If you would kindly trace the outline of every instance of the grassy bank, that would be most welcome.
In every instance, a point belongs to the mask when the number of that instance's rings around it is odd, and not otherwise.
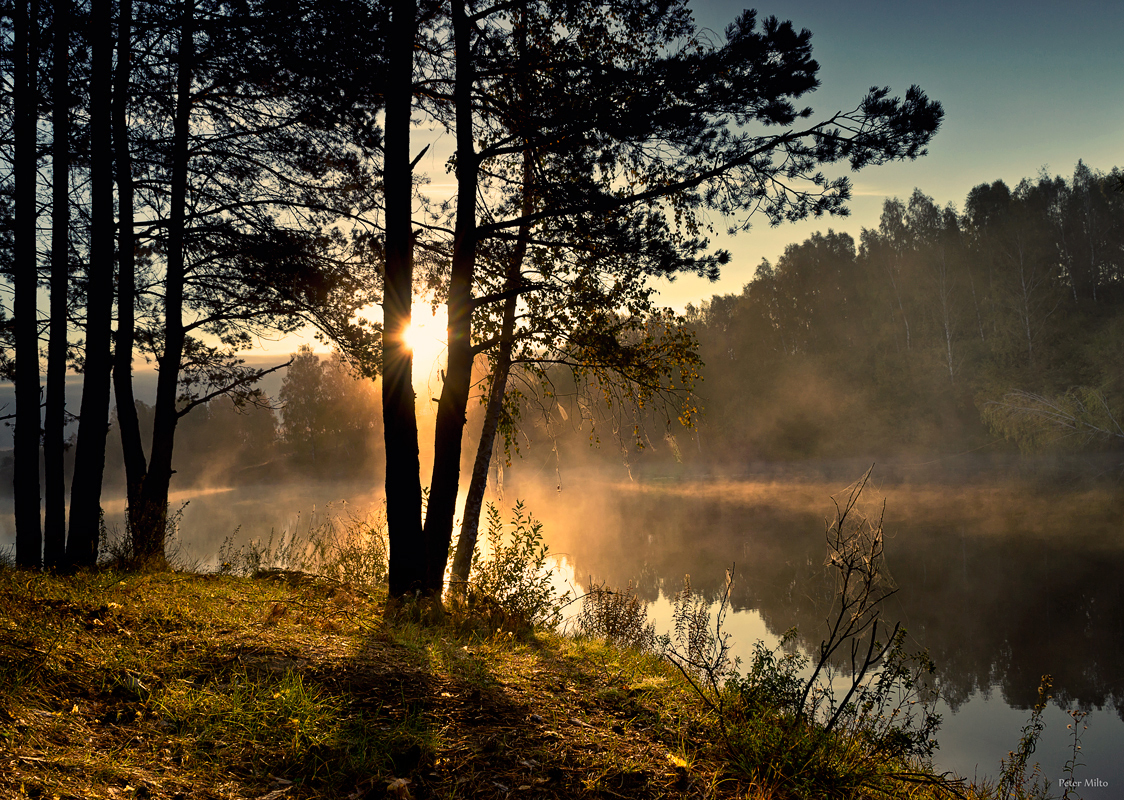
[[[292,572],[254,578],[176,573],[141,575],[105,571],[62,578],[0,570],[0,796],[75,798],[192,798],[654,797],[934,796],[935,789],[903,765],[870,759],[860,740],[797,735],[763,711],[739,727],[748,764],[729,758],[729,733],[680,673],[659,657],[589,639],[496,631],[469,615],[428,626],[383,620],[383,599],[338,582]],[[858,785],[847,786],[835,774],[847,764],[858,767]]]

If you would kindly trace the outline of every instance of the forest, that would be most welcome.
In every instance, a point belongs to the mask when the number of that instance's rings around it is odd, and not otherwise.
[[[380,376],[391,595],[441,596],[465,462],[472,461],[453,574],[463,581],[473,551],[494,442],[515,435],[526,376],[548,398],[556,385],[602,397],[620,413],[671,404],[690,422],[699,357],[690,328],[655,302],[654,282],[683,272],[715,277],[730,255],[709,242],[712,214],[743,228],[755,213],[776,222],[846,212],[851,180],[824,174],[824,165],[854,170],[923,156],[945,113],[917,85],[898,96],[874,86],[850,109],[815,119],[812,108],[798,105],[819,84],[809,31],[746,10],[720,36],[701,35],[685,2],[506,3],[466,7],[426,2],[146,3],[16,3],[4,27],[10,85],[3,112],[11,133],[4,157],[5,274],[10,288],[5,364],[15,383],[13,472],[17,563],[27,567],[91,565],[96,561],[112,393],[127,499],[127,522],[137,564],[162,565],[177,429],[196,411],[219,420],[224,396],[239,409],[265,402],[256,382],[285,366],[251,367],[240,354],[261,336],[283,336],[312,325],[357,375]],[[448,335],[425,500],[408,329],[415,297],[427,293],[447,307]],[[455,190],[444,200],[425,194],[425,173],[414,170],[434,141],[414,142],[419,118],[455,144],[445,163]],[[486,403],[476,448],[462,445],[473,386],[484,383]],[[138,404],[133,372],[139,358],[158,368],[152,410]],[[82,374],[82,402],[71,444],[64,388],[68,368]],[[311,460],[318,445],[308,434],[301,442]],[[72,445],[74,464],[68,495],[66,463]]]
[[[1010,187],[1002,181],[978,184],[965,198],[961,212],[951,203],[941,206],[919,188],[908,198],[886,199],[877,229],[863,229],[857,237],[831,230],[787,247],[775,263],[764,261],[739,295],[716,296],[687,311],[687,323],[698,334],[705,379],[699,391],[704,409],[700,430],[708,457],[720,460],[954,453],[1006,442],[1032,452],[1051,448],[1092,449],[1124,446],[1124,375],[1121,345],[1124,340],[1124,176],[1116,167],[1107,175],[1079,162],[1070,178],[1040,174]]]

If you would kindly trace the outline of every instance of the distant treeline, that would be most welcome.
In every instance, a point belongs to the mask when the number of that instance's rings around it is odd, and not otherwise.
[[[218,397],[184,417],[179,424],[174,465],[184,484],[194,485],[268,482],[287,478],[291,472],[307,477],[335,479],[362,475],[377,476],[383,472],[381,402],[377,385],[370,380],[353,377],[337,352],[323,359],[306,347],[302,347],[289,367],[276,399],[261,393],[238,405],[226,396]],[[107,465],[121,465],[120,437],[112,434],[108,440]],[[142,432],[151,432],[153,408],[137,402]],[[124,470],[107,470],[106,483],[124,486]],[[116,435],[117,410],[110,421]]]
[[[697,446],[681,447],[683,455],[715,459],[830,457],[858,453],[953,452],[1005,437],[1027,448],[1060,441],[1090,446],[1106,441],[1124,442],[1120,425],[1124,384],[1124,173],[1098,173],[1079,161],[1071,180],[1044,175],[1011,188],[1001,181],[972,188],[960,213],[952,204],[942,207],[918,189],[908,200],[886,200],[878,229],[862,229],[858,245],[850,235],[830,230],[788,247],[775,264],[764,260],[740,294],[718,295],[687,311],[705,363],[700,394],[703,411]]]

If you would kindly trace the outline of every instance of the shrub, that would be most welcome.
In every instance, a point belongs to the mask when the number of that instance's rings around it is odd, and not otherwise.
[[[631,580],[625,589],[608,589],[604,583],[598,584],[591,579],[575,622],[577,631],[581,634],[605,639],[609,643],[618,647],[628,647],[643,651],[655,650],[657,646],[654,624],[648,622],[646,605],[636,596],[636,590]]]
[[[520,618],[532,626],[556,627],[561,619],[561,609],[568,600],[569,591],[560,595],[552,583],[553,571],[547,567],[548,546],[543,543],[542,523],[525,510],[521,500],[512,509],[509,533],[505,528],[499,509],[491,503],[487,507],[487,540],[489,555],[485,558],[478,550],[474,552],[469,582],[469,603],[479,605],[495,603],[507,618]]]

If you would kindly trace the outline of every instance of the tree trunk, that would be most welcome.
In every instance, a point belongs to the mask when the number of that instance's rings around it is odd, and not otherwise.
[[[68,83],[70,18],[68,0],[55,0],[52,91],[53,95],[52,124],[52,232],[50,290],[50,310],[45,419],[44,424],[45,507],[44,524],[44,562],[47,567],[57,569],[65,562],[66,508],[64,465],[65,441],[65,381],[67,365],[67,308],[69,276],[69,112],[70,96]]]
[[[451,589],[462,592],[468,580],[478,535],[479,524],[492,454],[501,416],[507,380],[511,367],[512,338],[514,313],[518,298],[514,296],[507,299],[505,304],[500,346],[493,363],[493,372],[488,403],[464,507],[461,527],[451,571]]]
[[[171,476],[175,432],[179,415],[176,405],[178,381],[185,341],[185,332],[182,318],[185,269],[184,241],[189,127],[191,108],[191,93],[194,53],[193,46],[193,0],[185,0],[183,4],[179,46],[176,107],[173,134],[172,182],[170,192],[165,288],[164,348],[160,358],[150,461],[137,498],[129,497],[130,515],[135,524],[132,532],[134,557],[142,568],[159,569],[166,566],[165,548],[168,498]]]
[[[413,290],[412,231],[412,173],[410,157],[410,117],[412,105],[413,49],[417,28],[417,0],[394,0],[391,4],[392,37],[388,44],[388,76],[385,118],[384,181],[386,217],[386,253],[383,308],[382,378],[384,433],[386,465],[385,480],[389,542],[389,596],[396,599],[425,588],[426,549],[421,522],[420,462],[414,391],[412,385],[412,355],[402,335],[411,319]]]
[[[140,507],[133,508],[132,502],[139,500],[147,466],[141,438],[132,382],[133,349],[135,334],[135,279],[134,190],[127,112],[131,72],[131,54],[132,0],[119,0],[119,15],[118,56],[113,105],[114,144],[119,211],[118,248],[119,275],[118,280],[118,324],[115,345],[113,380],[126,476],[128,507],[127,527],[130,532],[138,527]]]
[[[15,240],[13,274],[16,372],[15,376],[16,414],[14,437],[14,511],[16,530],[16,562],[19,567],[38,569],[42,561],[42,534],[40,514],[39,452],[40,448],[40,396],[37,312],[36,182],[37,112],[36,68],[38,63],[37,32],[37,2],[16,1],[14,13],[14,84],[13,88],[15,163]]]
[[[107,0],[95,0],[91,8],[92,57],[90,82],[91,214],[90,246],[86,303],[85,360],[79,426],[76,444],[74,475],[71,489],[70,526],[66,555],[69,562],[76,565],[93,566],[97,561],[101,520],[101,493],[108,428],[111,369],[111,336],[114,268],[113,155],[111,135],[112,39],[111,3]]]
[[[493,372],[488,403],[463,511],[461,528],[451,572],[451,589],[462,591],[467,583],[478,536],[479,524],[492,454],[501,416],[514,343],[514,323],[522,272],[522,263],[526,253],[530,229],[529,223],[524,222],[519,228],[517,241],[509,260],[504,287],[507,296],[504,302],[499,348],[493,363]],[[529,149],[524,152],[522,216],[527,219],[533,211],[532,183],[533,179],[532,156]]]
[[[474,73],[471,55],[470,26],[462,4],[456,0],[452,4],[452,21],[456,57],[454,95],[458,194],[448,304],[448,358],[446,375],[439,400],[435,427],[434,462],[424,532],[428,554],[425,593],[440,598],[451,537],[459,485],[462,438],[470,389],[473,358],[471,335],[472,291],[477,244],[476,205],[478,162],[473,133],[471,95]]]

